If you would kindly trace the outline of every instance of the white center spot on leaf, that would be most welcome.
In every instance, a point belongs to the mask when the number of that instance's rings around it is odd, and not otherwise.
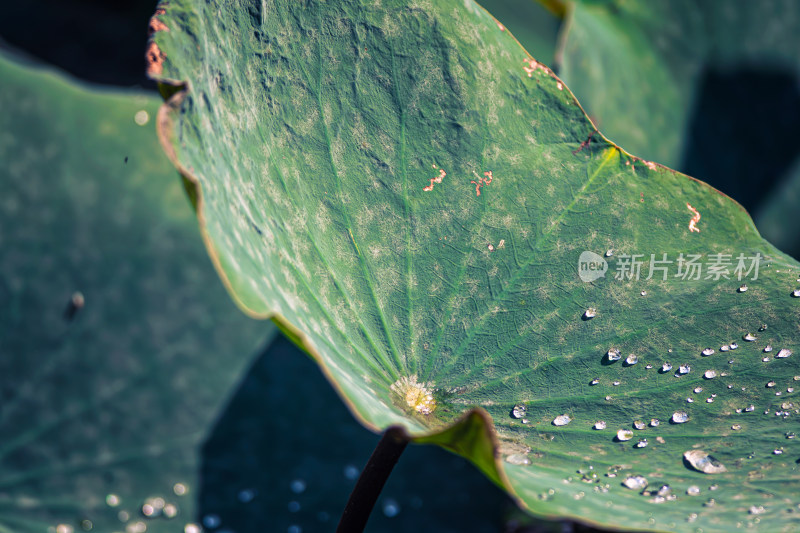
[[[416,375],[401,378],[391,385],[390,389],[402,397],[408,406],[418,413],[425,415],[431,414],[436,409],[436,402],[432,393],[432,385],[428,383],[418,383]]]

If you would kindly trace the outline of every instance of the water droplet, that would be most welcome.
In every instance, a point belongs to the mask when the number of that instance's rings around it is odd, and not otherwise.
[[[665,373],[669,372],[672,368],[672,366],[669,362],[665,362],[664,364],[663,362],[661,369],[661,373]]]
[[[118,495],[111,493],[106,496],[106,504],[111,507],[115,507],[119,505],[120,503],[120,499]]]
[[[590,383],[591,387],[592,386],[599,384],[599,378],[594,378]]]
[[[652,364],[648,364],[644,367],[647,369],[652,369],[653,367],[653,365]]]
[[[633,427],[638,430],[642,430],[646,428],[646,424],[643,422],[639,420],[637,420],[633,422]]]
[[[739,430],[741,429],[741,425],[739,424],[733,424],[731,427],[732,430]]]
[[[720,351],[725,352],[729,351],[730,349],[730,345],[723,345],[720,347]]]
[[[660,422],[659,419],[655,418],[653,418],[652,420],[651,418],[650,425],[651,427],[655,427],[659,426]]]
[[[618,380],[616,380],[612,382],[612,386],[618,386],[622,383]]]
[[[383,503],[382,510],[384,515],[389,518],[394,517],[398,515],[400,511],[400,506],[396,500],[389,498]]]
[[[682,423],[684,423],[688,421],[689,417],[687,413],[682,411],[677,411],[675,412],[674,412],[671,418],[672,422],[677,424]]]
[[[607,426],[605,421],[600,420],[594,423],[593,429],[598,430],[602,430],[606,429]]]
[[[294,479],[290,484],[290,490],[296,494],[302,494],[306,489],[306,482],[302,479]]]
[[[749,405],[749,406],[745,408],[745,412],[751,412],[755,410],[754,405]]]
[[[700,488],[695,485],[691,485],[693,486],[688,487],[686,491],[687,495],[694,496],[696,496],[700,494]]]
[[[775,358],[786,358],[792,355],[792,351],[784,348],[779,351],[775,356]]]
[[[688,374],[691,370],[691,366],[687,364],[683,364],[679,366],[679,368],[677,374],[682,375]]]
[[[796,298],[800,298],[800,289],[796,289],[792,292],[792,296]]]
[[[641,291],[640,295],[642,296],[646,296],[647,295],[647,291]]]
[[[635,354],[631,354],[626,357],[625,363],[628,367],[634,365],[638,362],[638,358]]]
[[[682,454],[686,460],[694,469],[707,474],[715,474],[725,472],[726,470],[725,466],[707,453],[701,450],[690,450]]]
[[[251,489],[243,489],[238,492],[237,496],[238,500],[242,503],[249,503],[253,501],[256,495],[255,490]]]
[[[793,432],[788,432],[784,434],[787,439],[794,439],[796,436],[797,435]]]
[[[768,328],[767,324],[762,324],[759,328],[759,332],[762,332],[768,329]]]
[[[694,389],[693,390],[694,393],[699,393],[703,391],[703,388],[698,386]]]
[[[605,257],[612,257],[614,252],[613,249],[608,249],[605,254]]]
[[[512,454],[505,457],[505,461],[510,464],[515,465],[522,466],[531,464],[531,462],[527,455],[521,454]]]
[[[702,355],[705,356],[709,356],[715,353],[715,350],[711,348],[706,348],[702,351]]]
[[[359,477],[360,472],[358,468],[353,465],[346,465],[344,469],[344,474],[345,478],[350,480],[354,480]]]
[[[626,487],[633,490],[641,490],[647,487],[648,483],[647,479],[643,476],[637,475],[635,476],[630,476],[625,479],[622,484]]]
[[[609,362],[614,362],[620,359],[621,359],[620,351],[617,349],[612,349],[614,348],[607,350],[609,351],[605,354]]]
[[[757,515],[761,514],[765,512],[765,508],[762,506],[751,506],[749,509],[749,513],[753,515]]]
[[[163,512],[163,516],[168,519],[171,519],[176,517],[178,513],[178,508],[175,504],[169,503],[164,506]]]
[[[187,494],[188,490],[188,486],[183,483],[175,483],[173,487],[173,491],[175,495],[181,496]]]
[[[90,531],[92,530],[94,526],[91,520],[85,519],[81,521],[81,528],[85,531]]]
[[[750,333],[748,333],[743,336],[743,338],[744,340],[750,342],[757,340],[757,337],[756,337]]]
[[[692,399],[691,397],[686,399],[687,403],[692,403],[694,402],[693,397]]]
[[[616,439],[619,441],[627,441],[631,439],[632,439],[633,435],[633,431],[632,431],[628,429],[619,429],[616,435]]]
[[[733,342],[733,343],[730,344],[730,348],[731,350],[735,350],[738,349],[739,346],[738,343]]]
[[[634,446],[637,448],[643,448],[647,446],[648,444],[648,442],[646,438],[642,439],[640,439]]]
[[[738,292],[743,293],[747,291],[748,290],[748,286],[746,284],[742,284],[738,289]]]
[[[73,533],[74,529],[71,525],[65,524],[58,524],[56,527],[56,533]]]
[[[778,455],[782,454],[783,453],[783,449],[778,448],[773,450],[773,454]]]
[[[709,380],[714,378],[717,377],[717,372],[714,370],[706,370],[704,374],[704,378]]]
[[[143,516],[150,518],[154,518],[160,516],[166,504],[165,500],[160,497],[152,497],[146,499],[143,504],[141,508],[141,512]]]
[[[767,388],[772,388],[777,384],[773,381],[769,381],[766,385]]]
[[[526,406],[524,405],[519,404],[514,406],[511,412],[511,416],[516,419],[518,419],[523,418],[526,414]]]
[[[713,403],[714,399],[713,397],[710,397],[706,399],[706,403]]]
[[[768,345],[762,350],[766,353],[772,352],[773,348],[771,345]]]
[[[587,309],[586,309],[583,315],[584,319],[591,319],[595,317],[597,313],[596,309],[594,308],[589,308]]]
[[[570,423],[572,419],[571,418],[568,414],[563,414],[558,416],[552,421],[552,425],[559,426],[564,426]]]
[[[221,520],[219,516],[215,514],[210,514],[203,517],[203,525],[210,529],[214,529],[220,526]]]

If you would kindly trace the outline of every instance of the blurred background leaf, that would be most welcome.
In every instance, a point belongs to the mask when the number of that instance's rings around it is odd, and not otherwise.
[[[270,325],[249,320],[237,310],[218,281],[197,232],[194,216],[175,174],[156,141],[152,120],[160,103],[150,94],[88,90],[47,71],[32,70],[0,55],[0,181],[3,193],[0,199],[0,333],[0,531],[42,532],[51,527],[113,531],[141,527],[143,505],[148,498],[163,498],[153,505],[174,504],[177,517],[147,520],[148,531],[177,531],[195,519],[200,478],[200,445],[228,395],[272,329]]]
[[[784,193],[800,190],[800,175],[794,170],[800,161],[800,146],[794,141],[800,117],[800,5],[792,0],[753,2],[745,0],[711,0],[698,3],[688,0],[657,1],[637,0],[590,0],[570,2],[555,58],[561,76],[600,129],[609,138],[631,152],[699,178],[731,196],[752,213],[763,236],[788,254],[800,257],[800,235],[781,226],[791,226],[791,206],[797,206],[795,195]]]

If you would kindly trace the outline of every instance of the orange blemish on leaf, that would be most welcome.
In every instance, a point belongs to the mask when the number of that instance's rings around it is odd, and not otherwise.
[[[695,226],[699,221],[701,217],[700,213],[693,207],[687,202],[687,206],[690,211],[694,214],[693,218],[689,221],[689,228],[690,232],[700,232],[700,229]]]
[[[423,188],[423,191],[428,192],[432,191],[435,183],[442,183],[443,178],[446,176],[446,172],[442,169],[439,169],[439,174],[433,178],[430,179],[430,185]],[[434,167],[435,169],[435,164]]]
[[[480,197],[481,193],[480,190],[482,186],[490,184],[493,179],[492,171],[484,171],[484,177],[478,177],[476,173],[476,177],[478,178],[478,182],[474,181],[474,180],[470,182],[476,185],[476,195]]]
[[[527,58],[523,61],[526,66],[523,66],[523,70],[527,73],[528,77],[532,77],[533,73],[538,69],[546,72],[546,67],[532,58]]]

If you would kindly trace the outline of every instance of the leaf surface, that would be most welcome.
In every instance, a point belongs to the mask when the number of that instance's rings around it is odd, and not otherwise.
[[[798,352],[797,263],[761,239],[743,208],[708,185],[628,154],[596,131],[569,90],[487,13],[471,1],[384,2],[211,2],[180,0],[162,4],[151,51],[151,74],[168,87],[184,81],[162,110],[159,127],[165,149],[189,182],[210,254],[236,301],[252,316],[271,317],[315,358],[355,415],[371,429],[402,425],[417,441],[439,444],[468,458],[530,511],[540,515],[567,516],[620,528],[728,530],[735,523],[790,527],[798,479],[795,442],[784,435],[793,425],[797,356],[774,358],[780,348]],[[726,279],[675,277],[680,253],[732,260]],[[607,275],[586,283],[579,276],[579,256],[587,250],[601,257],[610,249]],[[690,467],[683,454],[698,449],[715,456],[727,469],[711,476]],[[737,256],[764,257],[757,279],[744,282],[734,271]],[[640,279],[614,276],[635,253],[643,261]],[[610,348],[638,356],[637,364],[606,363]],[[637,474],[649,479],[648,491],[624,487],[624,479]],[[674,263],[647,279],[652,259],[665,255]],[[616,441],[617,429],[631,429],[636,439]],[[681,364],[692,366],[687,375],[674,375]],[[512,416],[514,406],[525,406],[525,415]],[[658,372],[667,361],[675,370]],[[735,341],[738,349],[720,352]]]
[[[201,445],[228,393],[269,331],[238,313],[220,286],[197,234],[196,223],[173,169],[160,149],[152,126],[159,99],[142,93],[86,89],[51,72],[31,69],[0,55],[0,234],[0,391],[2,398],[0,417],[0,531],[20,533],[52,531],[182,531],[186,523],[196,523]],[[74,293],[81,292],[84,304],[69,321],[65,316]],[[142,514],[150,500],[153,519]]]

